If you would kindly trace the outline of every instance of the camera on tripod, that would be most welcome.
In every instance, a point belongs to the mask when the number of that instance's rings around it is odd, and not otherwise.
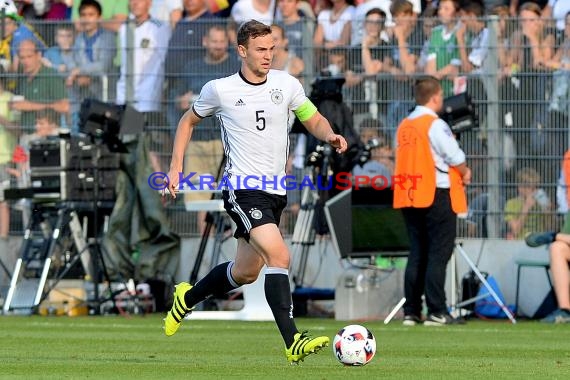
[[[325,158],[331,158],[333,151],[332,147],[328,144],[320,145],[320,144],[315,147],[314,151],[307,155],[306,166],[315,167],[322,167],[324,162]]]
[[[466,92],[456,95],[450,96],[444,99],[444,103],[441,111],[438,116],[445,121],[450,127],[452,132],[459,138],[460,133],[479,127],[479,122],[475,107],[470,96]]]
[[[361,166],[365,164],[370,159],[372,150],[381,146],[380,140],[378,138],[374,138],[369,140],[368,141],[360,150],[358,156],[358,160],[357,164]]]

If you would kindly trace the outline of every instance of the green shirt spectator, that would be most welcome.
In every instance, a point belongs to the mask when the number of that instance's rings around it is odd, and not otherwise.
[[[437,71],[445,68],[446,66],[451,65],[455,66],[459,69],[461,62],[455,30],[447,31],[444,26],[440,25],[433,29],[429,44],[429,49],[428,60],[433,59],[435,60],[435,67]],[[453,81],[449,79],[442,79],[441,82],[445,97],[453,95]]]
[[[102,25],[104,29],[117,33],[121,24],[126,20],[129,13],[128,5],[129,1],[127,0],[98,0],[101,6],[102,10],[101,20],[103,21]],[[77,0],[73,2],[72,11],[72,19],[74,22],[78,31],[81,31],[81,27],[79,23],[79,7],[82,2]]]
[[[59,100],[67,98],[64,80],[55,70],[42,66],[38,73],[30,79],[22,77],[19,84],[20,94],[27,100],[35,102],[48,104]],[[32,111],[23,111],[21,118],[22,126],[26,128],[32,128],[35,124],[36,116],[36,112]]]

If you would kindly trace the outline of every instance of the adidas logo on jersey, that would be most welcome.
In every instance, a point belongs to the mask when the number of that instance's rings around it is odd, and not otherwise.
[[[235,103],[235,106],[244,106],[246,105],[241,98]]]

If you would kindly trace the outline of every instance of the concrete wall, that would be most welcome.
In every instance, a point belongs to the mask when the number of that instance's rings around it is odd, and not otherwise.
[[[547,247],[529,248],[521,241],[466,239],[463,243],[464,250],[475,263],[480,252],[479,269],[495,277],[509,305],[515,303],[517,259],[522,258],[548,261]],[[329,239],[317,240],[315,245],[309,247],[307,268],[305,272],[304,282],[305,286],[324,288],[335,288],[346,272],[351,269],[350,263],[341,260],[335,252]],[[521,280],[519,310],[523,315],[533,315],[547,294],[549,289],[544,269],[528,268],[522,271]],[[196,239],[182,239],[180,263],[177,275],[177,281],[188,281],[195,262],[200,240]],[[2,242],[0,253],[2,261],[12,271],[19,252],[21,238],[13,237],[7,242]],[[230,237],[219,246],[219,261],[231,260],[235,256],[236,240]],[[199,273],[199,279],[210,269],[213,253],[213,239],[210,238]],[[456,255],[456,267],[457,283],[460,284],[461,279],[470,269],[461,255]],[[297,275],[302,249],[297,245],[293,245],[288,241],[293,256],[292,275]],[[451,268],[452,261],[448,269],[447,286],[448,301],[452,303]],[[10,280],[0,268],[0,286],[4,291]],[[403,276],[395,276],[396,281],[403,281]]]
[[[534,248],[527,247],[523,241],[510,241],[498,239],[463,239],[463,245],[464,251],[473,262],[477,262],[479,256],[478,268],[482,271],[490,274],[496,279],[508,305],[515,305],[517,260],[522,258],[548,261],[548,252],[546,247]],[[311,246],[308,252],[308,264],[305,273],[305,286],[335,288],[342,275],[352,267],[348,263],[341,260],[335,252],[329,239],[324,239]],[[522,270],[520,291],[519,312],[524,315],[532,316],[549,291],[549,286],[544,270],[540,268],[527,268]],[[181,281],[188,280],[194,264],[199,244],[199,239],[183,239],[180,265],[177,278]],[[469,267],[465,259],[456,252],[456,258],[455,262],[458,291],[463,276],[469,271]],[[235,253],[235,239],[231,238],[221,245],[221,254],[222,260],[233,258]],[[210,267],[212,255],[212,239],[210,239],[201,268],[199,277],[203,276]],[[287,241],[293,255],[293,265],[292,274],[296,276],[301,251],[298,245],[293,245]],[[451,275],[453,260],[448,267],[446,287],[448,302],[453,301],[452,292]],[[403,281],[403,276],[397,276],[398,281]]]

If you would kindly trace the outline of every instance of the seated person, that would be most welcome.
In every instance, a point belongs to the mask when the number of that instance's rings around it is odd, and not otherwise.
[[[354,176],[367,176],[371,179],[378,176],[382,176],[386,178],[386,182],[379,177],[375,185],[379,187],[387,187],[391,186],[391,179],[394,169],[394,153],[388,138],[381,130],[381,122],[371,119],[365,119],[360,126],[360,137],[364,146],[369,145],[372,140],[376,140],[379,145],[370,150],[370,157],[364,164],[355,166],[352,171]]]
[[[521,169],[517,174],[517,180],[518,184],[517,188],[518,196],[507,200],[504,210],[505,214],[505,221],[507,224],[507,238],[512,239],[523,239],[528,232],[546,230],[549,221],[544,213],[552,209],[552,203],[542,188],[539,188],[541,180],[540,174],[536,170],[527,167]]]
[[[539,232],[528,234],[525,240],[528,246],[535,247],[546,244],[550,244],[549,250],[550,258],[550,265],[555,293],[558,305],[558,309],[553,312],[541,320],[541,322],[550,323],[570,323],[570,274],[569,270],[570,260],[570,234],[565,233],[545,232]]]

